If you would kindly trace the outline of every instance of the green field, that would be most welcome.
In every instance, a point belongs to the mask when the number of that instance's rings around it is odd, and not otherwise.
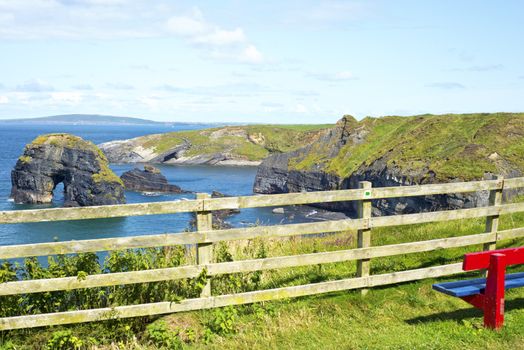
[[[460,300],[432,291],[431,286],[436,280],[429,279],[421,281],[371,289],[365,297],[358,291],[349,291],[243,306],[171,315],[165,317],[115,321],[32,330],[5,332],[0,335],[0,349],[60,349],[55,345],[62,340],[71,348],[75,343],[86,349],[246,349],[309,349],[314,348],[337,349],[513,349],[524,348],[524,289],[510,290],[507,294],[505,327],[501,332],[483,330],[481,313]],[[354,261],[313,266],[223,276],[213,279],[214,294],[221,294],[318,282],[355,276],[356,265]],[[223,261],[307,253],[352,248],[356,246],[356,232],[347,232],[333,235],[242,241],[216,245],[214,261]],[[483,232],[485,221],[480,219],[387,228],[377,228],[372,231],[372,246],[472,234]],[[479,245],[465,248],[457,248],[383,258],[372,259],[372,275],[427,266],[460,262],[465,252],[482,249]],[[138,261],[136,268],[165,266],[166,260],[157,249],[153,259],[147,251],[131,251],[112,258],[112,266],[125,265],[128,270]],[[151,289],[129,287],[114,290],[120,302],[135,303],[150,301],[143,295],[161,296],[166,285],[157,284]],[[524,225],[524,213],[501,216],[501,230]],[[177,259],[183,264],[192,261],[195,252],[168,251],[169,260]],[[524,245],[524,239],[500,243],[499,247]],[[441,281],[480,275],[474,273],[458,277],[441,278]],[[169,287],[182,290],[192,284],[176,284]],[[85,299],[89,294],[78,294]]]

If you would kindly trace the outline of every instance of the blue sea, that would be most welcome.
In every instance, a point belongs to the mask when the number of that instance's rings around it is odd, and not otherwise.
[[[182,232],[188,228],[191,217],[189,213],[178,214],[89,220],[19,224],[0,224],[0,245],[6,245],[101,238],[138,235]],[[22,205],[13,203],[9,198],[11,185],[10,173],[18,158],[23,152],[24,146],[39,135],[48,133],[65,132],[77,135],[96,144],[113,140],[126,139],[149,134],[205,128],[212,125],[190,124],[171,126],[112,126],[66,125],[12,125],[0,124],[0,211],[56,207],[62,205],[63,195],[63,187],[58,186],[54,193],[55,198],[52,205]],[[190,191],[210,193],[214,190],[230,195],[251,195],[253,183],[256,173],[256,167],[210,166],[191,166],[157,165],[170,182]],[[272,208],[254,208],[244,210],[228,219],[231,225],[238,227],[260,224],[271,224],[312,221],[317,220],[306,214],[312,209],[303,209],[292,216],[272,213]],[[194,198],[193,194],[156,194],[132,192],[126,191],[126,198],[128,203],[165,201]],[[131,164],[111,164],[111,168],[119,175],[136,166]]]

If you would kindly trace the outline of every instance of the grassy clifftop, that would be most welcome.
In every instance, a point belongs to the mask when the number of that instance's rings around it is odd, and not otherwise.
[[[321,124],[323,125],[264,125],[230,126],[200,130],[182,131],[145,136],[130,140],[113,142],[100,145],[102,149],[112,162],[134,162],[138,161],[153,162],[162,162],[174,159],[178,162],[207,163],[224,160],[255,162],[262,160],[272,153],[277,152],[282,153],[298,149],[317,140],[322,133],[333,125]],[[171,153],[176,154],[172,158]]]
[[[229,127],[208,129],[201,131],[188,131],[176,132],[158,135],[145,142],[143,147],[154,148],[156,153],[162,153],[187,141],[191,142],[191,147],[185,155],[190,156],[221,152],[225,150],[234,154],[245,157],[250,161],[260,160],[268,156],[270,152],[287,152],[298,148],[310,142],[316,135],[319,130],[333,125],[256,125],[250,126]]]
[[[311,150],[291,160],[290,167],[295,170],[323,170],[345,178],[378,160],[384,161],[388,168],[398,169],[402,173],[435,173],[437,178],[460,178],[466,180],[480,178],[487,172],[498,173],[501,169],[524,172],[524,113],[486,113],[476,114],[423,115],[410,117],[400,117],[366,118],[359,122],[348,116],[338,126],[338,132],[329,139],[313,144]],[[334,157],[330,146],[336,147],[340,148]]]

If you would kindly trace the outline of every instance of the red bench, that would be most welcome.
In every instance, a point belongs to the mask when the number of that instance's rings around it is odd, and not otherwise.
[[[483,269],[488,269],[488,273],[487,278],[483,278],[452,282],[437,284],[433,285],[433,289],[449,295],[461,298],[475,307],[484,311],[484,326],[493,329],[498,329],[502,327],[504,320],[504,301],[505,289],[515,288],[524,286],[524,273],[505,274],[506,266],[524,264],[524,247],[513,248],[466,254],[463,263],[463,271],[469,271]]]

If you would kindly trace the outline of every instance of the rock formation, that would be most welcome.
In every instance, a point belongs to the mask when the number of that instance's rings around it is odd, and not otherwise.
[[[156,164],[161,163],[195,165],[203,164],[212,165],[257,166],[268,154],[284,152],[300,148],[317,139],[326,129],[326,125],[312,126],[303,129],[299,127],[295,128],[275,125],[254,125],[252,126],[230,126],[199,130],[173,132],[161,134],[148,135],[127,140],[120,140],[103,143],[99,145],[111,163],[145,163]]]
[[[104,154],[93,144],[73,135],[67,134],[50,134],[40,136],[27,145],[22,156],[18,160],[14,169],[11,174],[12,184],[11,196],[16,203],[34,204],[39,203],[51,203],[53,196],[53,191],[60,182],[64,184],[64,192],[65,206],[83,206],[116,204],[125,203],[124,189],[122,181],[111,170]]]
[[[222,210],[218,210],[212,211],[212,223],[213,229],[227,229],[233,226],[227,222],[226,219],[232,215],[240,213],[240,209],[224,209]],[[210,198],[216,198],[231,197],[227,195],[217,191],[213,191]],[[193,213],[193,217],[190,223],[190,227],[196,227],[196,215],[197,214]]]
[[[231,228],[230,224],[226,222],[226,219],[232,215],[240,213],[240,209],[225,209],[212,212],[213,218],[213,227],[216,229],[224,229]],[[212,198],[216,198],[231,197],[229,196],[217,191],[213,191],[211,195]]]
[[[335,127],[317,141],[301,149],[292,152],[271,155],[259,166],[254,185],[254,193],[278,193],[358,188],[358,181],[370,181],[374,187],[393,186],[479,180],[498,174],[508,177],[522,176],[524,172],[524,114],[487,114],[399,117],[367,118],[359,122],[350,116],[344,116]],[[488,200],[488,192],[390,199],[373,202],[375,215],[399,214],[435,210],[465,208],[485,205]],[[325,203],[323,208],[343,211],[354,214],[356,203],[352,202]]]
[[[128,190],[142,192],[160,192],[183,193],[188,193],[182,190],[179,186],[169,184],[165,176],[160,171],[158,168],[149,165],[145,165],[143,170],[136,168],[132,170],[125,172],[121,177],[125,187]]]

